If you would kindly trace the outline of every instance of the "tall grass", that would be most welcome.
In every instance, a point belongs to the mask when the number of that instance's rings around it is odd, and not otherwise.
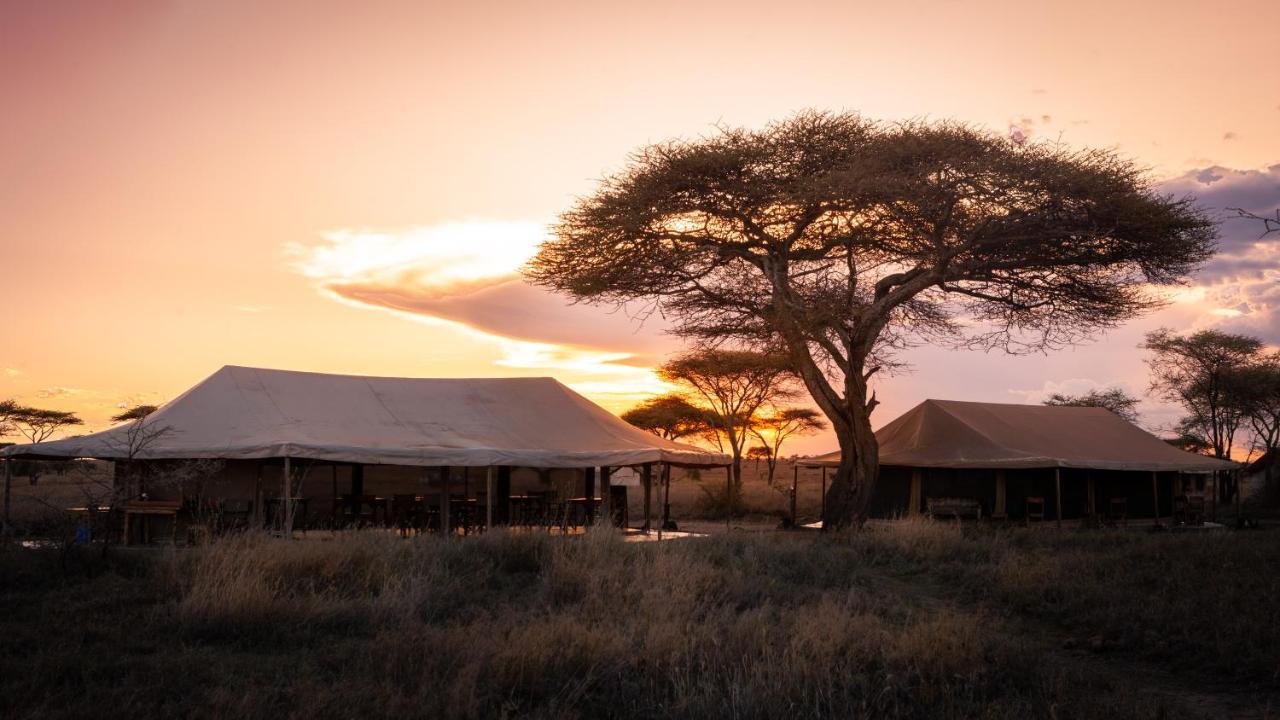
[[[1072,554],[1073,539],[1044,540],[1004,534],[969,535],[942,523],[903,523],[836,538],[809,536],[722,537],[629,545],[604,532],[566,538],[496,532],[461,541],[355,533],[331,542],[284,542],[250,534],[90,579],[0,589],[0,599],[13,609],[4,620],[12,647],[0,659],[1,714],[16,717],[152,716],[261,717],[781,717],[1168,717],[1168,709],[1129,691],[1123,678],[1084,677],[1056,666],[1000,618],[1001,609],[1038,601],[1030,593],[1042,584],[1071,584],[1079,567],[1044,557],[1053,543]],[[977,597],[984,582],[991,604],[937,604],[885,580],[901,577]],[[1144,537],[1117,546],[1147,547]],[[1106,572],[1087,593],[1101,593]],[[1042,558],[1023,567],[1023,556]]]

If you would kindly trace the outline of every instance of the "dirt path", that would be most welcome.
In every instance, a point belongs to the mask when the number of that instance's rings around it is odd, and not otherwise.
[[[1087,676],[1121,678],[1144,694],[1160,701],[1167,707],[1195,716],[1210,718],[1274,718],[1280,715],[1280,698],[1209,680],[1190,673],[1174,671],[1151,662],[1116,654],[1106,647],[1094,648],[1087,640],[1083,642],[1049,623],[1026,617],[1006,617],[1006,627],[1020,639],[1029,643],[1058,667]],[[874,569],[872,578],[876,590],[891,593],[924,610],[950,609],[967,612],[992,612],[992,609],[966,599],[959,593],[920,575],[907,575]]]

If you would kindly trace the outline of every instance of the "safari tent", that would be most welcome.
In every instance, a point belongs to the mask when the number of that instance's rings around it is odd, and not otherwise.
[[[526,513],[516,505],[571,500],[593,518],[597,504],[609,505],[612,493],[596,491],[596,476],[605,487],[611,469],[626,466],[640,468],[647,502],[653,466],[711,467],[729,463],[724,455],[659,438],[630,425],[551,378],[432,379],[354,376],[227,366],[142,420],[81,437],[3,448],[3,457],[32,459],[93,458],[115,461],[117,492],[127,514],[140,514],[160,502],[167,508],[199,502],[249,515],[243,522],[301,527],[359,522],[403,522],[403,513],[451,527],[463,515],[472,525],[509,522]],[[211,470],[181,487],[162,487],[153,480],[169,469],[194,466]]]
[[[968,504],[986,517],[1023,519],[1029,515],[1052,519],[1096,517],[1122,519],[1173,515],[1182,502],[1212,508],[1216,473],[1236,469],[1234,463],[1184,452],[1103,408],[983,403],[928,399],[876,431],[882,475],[872,502],[873,516],[923,513],[947,500],[952,508]],[[808,466],[830,468],[840,464],[838,452],[807,460]]]

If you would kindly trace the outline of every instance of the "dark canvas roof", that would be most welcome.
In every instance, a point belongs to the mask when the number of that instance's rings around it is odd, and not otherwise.
[[[875,432],[880,448],[880,464],[887,466],[957,468],[1020,468],[1065,467],[1122,470],[1203,472],[1234,468],[1236,464],[1182,451],[1103,408],[984,403],[928,399]],[[813,465],[837,466],[840,456],[839,451],[810,460]]]

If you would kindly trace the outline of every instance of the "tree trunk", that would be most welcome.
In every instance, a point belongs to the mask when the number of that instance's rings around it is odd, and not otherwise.
[[[861,525],[865,519],[873,491],[878,478],[878,445],[870,420],[870,413],[874,406],[868,407],[866,382],[859,364],[847,375],[842,422],[831,418],[841,452],[841,462],[828,488],[823,523],[823,529],[837,529]]]

